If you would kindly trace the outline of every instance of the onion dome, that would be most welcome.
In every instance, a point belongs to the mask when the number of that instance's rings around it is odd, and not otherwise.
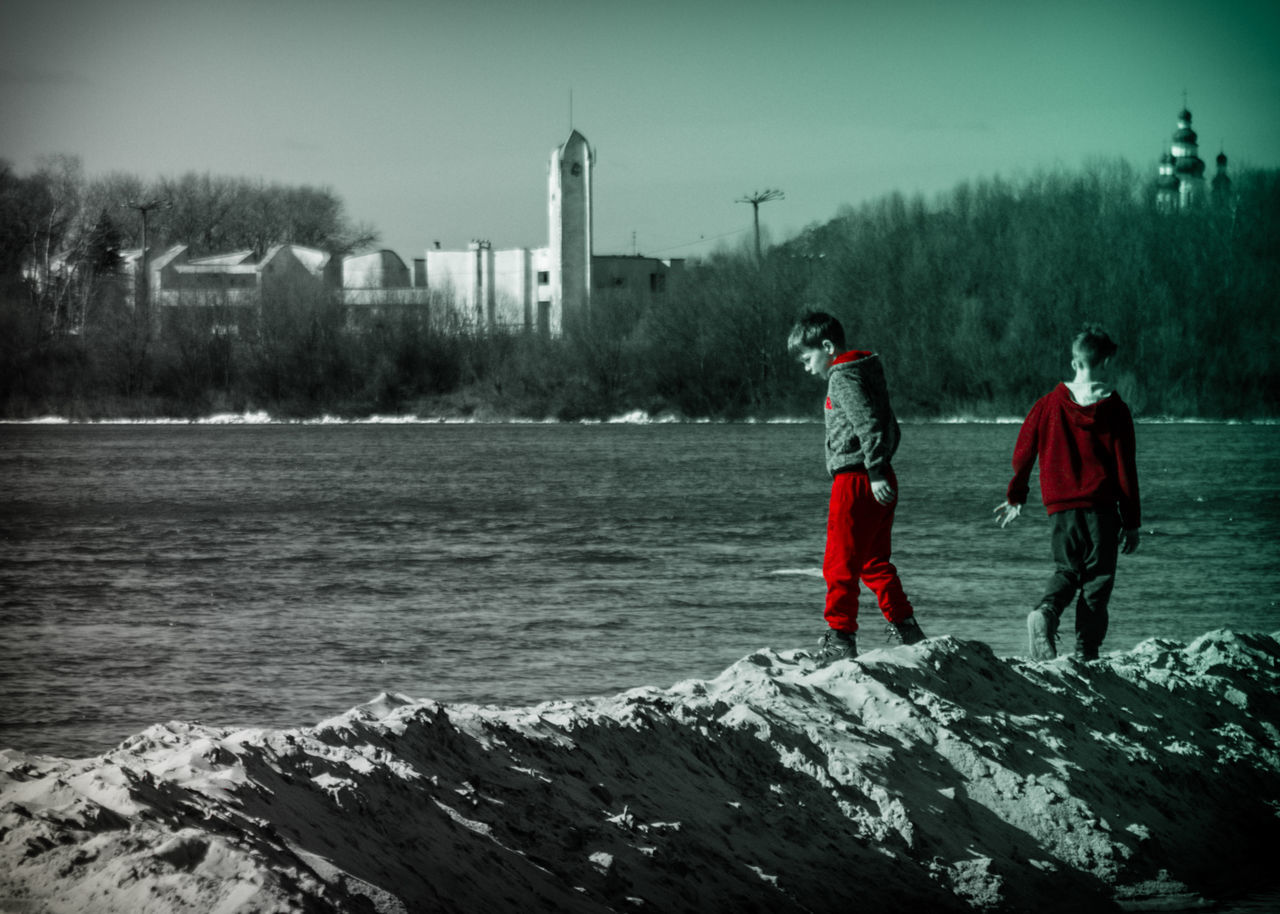
[[[1178,156],[1175,165],[1175,170],[1178,175],[1189,177],[1202,177],[1206,167],[1204,161],[1195,155]]]
[[[1191,112],[1185,106],[1178,115],[1176,129],[1173,135],[1173,141],[1175,145],[1190,146],[1194,147],[1198,139],[1197,135],[1191,127],[1192,117]],[[1179,153],[1175,150],[1175,156]]]
[[[1212,190],[1215,196],[1215,201],[1222,202],[1226,200],[1231,188],[1231,180],[1227,173],[1227,157],[1224,152],[1220,151],[1216,158],[1217,171],[1212,181]]]

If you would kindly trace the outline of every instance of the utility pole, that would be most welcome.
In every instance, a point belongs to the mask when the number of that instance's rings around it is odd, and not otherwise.
[[[736,201],[742,203],[750,203],[753,209],[755,255],[758,264],[761,260],[760,233],[758,210],[760,204],[774,200],[784,198],[783,191],[775,189],[766,189],[746,196]]]
[[[474,285],[475,291],[475,299],[474,303],[476,319],[478,328],[492,327],[495,319],[494,308],[495,302],[493,286],[486,282],[489,253],[492,243],[486,239],[474,239],[469,246],[476,252]]]
[[[161,208],[168,208],[173,204],[170,200],[162,198],[157,198],[143,202],[131,201],[121,206],[138,211],[141,218],[141,252],[139,260],[139,270],[141,281],[136,290],[135,307],[139,306],[146,307],[149,303],[149,276],[147,270],[148,256],[148,213],[153,210]]]

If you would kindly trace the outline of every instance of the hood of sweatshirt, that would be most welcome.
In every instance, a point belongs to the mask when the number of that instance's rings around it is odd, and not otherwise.
[[[1112,394],[1114,389],[1112,385],[1097,381],[1083,382],[1072,381],[1070,382],[1063,382],[1075,403],[1081,406],[1091,406],[1099,402]]]
[[[849,350],[835,357],[831,364],[832,369],[837,366],[854,362],[870,357],[874,354],[869,351],[853,350]]]
[[[1096,382],[1085,383],[1061,382],[1055,391],[1064,408],[1063,412],[1071,423],[1077,427],[1088,428],[1096,423],[1101,415],[1111,410],[1112,404],[1120,402],[1118,396],[1110,386]]]

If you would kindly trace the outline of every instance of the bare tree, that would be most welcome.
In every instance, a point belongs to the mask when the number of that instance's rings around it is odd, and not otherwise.
[[[75,292],[74,271],[87,243],[84,231],[76,231],[80,227],[84,183],[81,161],[77,156],[55,155],[40,158],[37,170],[27,181],[28,216],[24,255],[24,270],[33,290],[42,328],[46,333],[55,334],[65,331],[70,323],[70,302]]]

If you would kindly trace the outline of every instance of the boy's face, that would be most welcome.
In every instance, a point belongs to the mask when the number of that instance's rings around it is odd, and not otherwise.
[[[805,371],[809,374],[819,378],[827,378],[832,363],[836,355],[834,344],[828,340],[824,340],[816,347],[803,347],[800,351],[798,358]]]

